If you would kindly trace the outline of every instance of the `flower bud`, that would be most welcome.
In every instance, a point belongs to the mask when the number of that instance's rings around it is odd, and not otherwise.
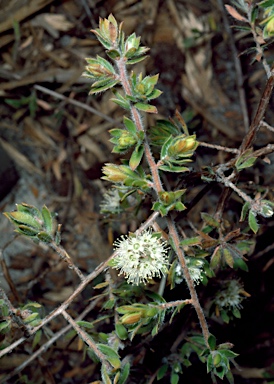
[[[216,367],[219,365],[222,359],[220,354],[218,353],[217,352],[213,358],[213,365]]]
[[[105,175],[104,179],[117,183],[122,182],[126,179],[127,176],[126,175],[120,168],[121,167],[108,163],[110,164],[106,164],[103,168],[103,172]]]
[[[124,148],[126,149],[130,147],[136,143],[136,139],[128,132],[127,131],[123,131],[123,132],[119,139],[118,140],[119,145]]]
[[[154,317],[156,314],[157,316],[158,310],[156,307],[152,307],[148,309],[145,311],[145,317]]]
[[[182,135],[177,137],[173,140],[173,144],[170,146],[168,151],[171,156],[178,156],[187,155],[187,152],[191,152],[195,150],[196,149],[198,144],[196,140],[196,136],[194,135],[186,137],[185,135]]]
[[[121,319],[121,323],[123,324],[127,324],[127,325],[136,323],[140,320],[142,316],[141,312],[137,312],[135,313],[127,314],[122,317]]]

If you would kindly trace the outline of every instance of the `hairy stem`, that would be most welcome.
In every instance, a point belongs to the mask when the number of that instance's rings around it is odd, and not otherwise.
[[[186,262],[183,250],[180,248],[179,241],[179,237],[175,225],[174,220],[168,217],[167,221],[169,232],[173,241],[174,246],[184,273],[185,278],[190,292],[192,304],[196,311],[202,330],[206,345],[208,346],[208,341],[209,333],[207,323],[201,306],[195,289],[194,284],[189,272]],[[146,139],[145,139],[144,143],[145,149],[145,154],[152,176],[154,189],[158,196],[163,189],[157,165],[155,161],[151,152],[150,147]],[[120,77],[121,82],[124,90],[127,95],[133,96],[131,87],[128,79],[126,67],[124,58],[120,58],[120,59],[116,61]],[[131,106],[131,113],[137,128],[140,131],[145,131],[142,122],[141,116],[138,110],[133,106]]]
[[[188,267],[187,268],[184,252],[180,246],[179,236],[176,229],[174,221],[170,218],[167,219],[168,224],[169,232],[171,236],[173,243],[175,249],[184,272],[184,276],[186,280],[189,289],[193,307],[195,308],[200,324],[206,345],[208,346],[209,331],[204,313],[199,301],[195,287],[192,279],[190,275]]]

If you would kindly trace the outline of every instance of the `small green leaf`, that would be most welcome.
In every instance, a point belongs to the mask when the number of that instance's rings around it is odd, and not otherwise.
[[[160,367],[157,373],[157,380],[161,380],[165,375],[168,369],[168,364],[164,364],[161,368]]]
[[[111,299],[109,300],[108,300],[104,303],[103,308],[106,310],[113,309],[115,305],[116,301],[116,299]]]
[[[241,314],[239,310],[240,309],[235,308],[233,308],[232,312],[234,317],[235,316],[237,318],[241,318]]]
[[[41,329],[37,331],[34,337],[32,344],[32,348],[35,349],[36,346],[40,343],[42,335],[42,331]]]
[[[112,101],[118,105],[122,108],[126,110],[130,110],[130,105],[129,101],[125,100],[123,100],[116,98],[112,98],[111,101]]]
[[[91,329],[95,326],[91,323],[86,321],[80,320],[82,321],[77,321],[76,323],[81,327],[83,327],[87,329]]]
[[[245,203],[242,208],[240,219],[240,222],[244,221],[247,213],[250,207],[250,203],[246,202]]]
[[[113,368],[118,369],[120,368],[121,364],[121,362],[119,356],[116,351],[107,345],[103,344],[98,344],[97,346],[100,351],[104,354],[106,358],[113,367]]]
[[[31,302],[23,306],[24,311],[25,309],[34,308],[38,309],[36,308],[40,308],[42,307],[41,304],[40,304],[36,302]]]
[[[246,272],[248,272],[248,267],[245,261],[241,258],[236,258],[234,261],[234,268],[239,268]]]
[[[131,155],[129,163],[130,168],[133,170],[135,170],[139,165],[142,159],[144,152],[144,145],[137,145]]]
[[[32,237],[36,237],[38,233],[38,231],[32,228],[25,225],[19,225],[15,231],[16,232],[17,232],[25,236]]]
[[[234,259],[232,254],[228,248],[225,247],[221,250],[223,250],[223,254],[225,261],[229,266],[229,267],[233,268],[234,264]]]
[[[248,223],[251,229],[254,233],[257,233],[259,228],[259,226],[257,222],[255,213],[251,210],[250,209],[248,219]]]
[[[10,321],[1,321],[0,324],[0,333],[6,333],[9,329],[10,325]]]
[[[252,149],[249,149],[243,153],[237,160],[235,164],[237,170],[239,171],[246,168],[253,166],[257,158],[256,157],[252,157]]]
[[[228,324],[230,319],[229,320],[229,316],[228,316],[226,311],[225,310],[221,310],[220,312],[222,320],[226,323]]]
[[[216,352],[214,355],[213,360],[213,364],[215,367],[219,366],[220,362],[221,362],[222,358],[220,354],[221,353]]]
[[[53,219],[51,214],[48,208],[44,205],[41,212],[42,214],[43,219],[45,228],[47,232],[51,234],[53,230]]]
[[[104,364],[103,363],[101,370],[101,375],[103,382],[103,384],[112,384],[112,381],[109,376],[106,368]]]
[[[201,244],[201,238],[197,236],[198,237],[194,237],[183,239],[180,243],[181,246],[193,246]]]
[[[135,106],[138,110],[148,113],[156,113],[158,112],[156,107],[152,105],[148,104],[146,104],[138,102],[138,103],[135,104]]]
[[[218,349],[222,354],[223,355],[227,357],[228,359],[235,358],[240,355],[228,349],[219,349],[218,347]]]
[[[212,269],[216,269],[214,268],[219,267],[222,255],[222,250],[220,246],[216,247],[211,257],[210,264],[210,266]]]
[[[234,380],[232,372],[229,370],[226,374],[225,376],[227,379],[229,383],[230,384],[234,384]],[[271,384],[270,382],[269,384]]]
[[[3,214],[11,221],[15,224],[19,225],[21,224],[26,226],[31,227],[38,230],[41,229],[41,223],[36,220],[36,218],[35,218],[28,213],[17,211],[13,211],[15,212],[7,212]]]
[[[216,337],[214,335],[210,334],[208,339],[208,343],[211,350],[215,350],[216,348]]]
[[[107,79],[100,82],[98,81],[92,85],[91,89],[90,90],[89,94],[93,94],[105,91],[113,87],[120,82],[118,81],[120,80],[111,80]]]
[[[252,167],[257,159],[256,157],[252,157],[250,158],[237,166],[237,163],[235,164],[238,171],[239,171],[246,168],[251,167]]]
[[[127,60],[127,64],[132,64],[130,65],[138,63],[142,61],[148,57],[146,55],[142,57],[141,56],[139,57],[135,57],[137,58]]]
[[[178,384],[179,382],[179,376],[178,374],[173,372],[171,375],[171,379],[170,383],[173,384]]]
[[[128,363],[127,362],[123,368],[121,368],[121,373],[119,379],[118,384],[125,384],[129,375],[130,369],[130,364]]]
[[[130,119],[124,116],[124,117],[123,121],[125,126],[130,133],[134,135],[136,135],[137,129],[137,128],[134,122]]]
[[[263,8],[265,8],[272,7],[274,4],[273,5],[273,0],[264,0],[260,2],[259,1],[258,5]]]
[[[189,172],[189,168],[185,167],[181,167],[170,165],[171,166],[165,165],[161,166],[158,168],[164,171],[171,172],[177,173],[188,172]]]
[[[27,324],[32,322],[33,320],[38,319],[36,318],[40,316],[39,315],[38,313],[33,313],[27,317],[22,321]]]
[[[118,50],[114,49],[111,49],[106,52],[107,54],[110,58],[116,60],[114,59],[118,59],[120,58],[120,54]]]
[[[43,231],[42,231],[37,234],[37,238],[41,241],[45,243],[49,243],[48,244],[52,242],[53,239],[52,238],[47,232]]]
[[[220,226],[220,224],[218,220],[217,220],[212,216],[206,213],[202,212],[201,215],[202,219],[206,224],[212,226],[210,227],[219,228]]]
[[[123,324],[119,323],[116,323],[115,326],[115,330],[118,337],[122,340],[126,340],[128,337],[128,333],[126,328]]]

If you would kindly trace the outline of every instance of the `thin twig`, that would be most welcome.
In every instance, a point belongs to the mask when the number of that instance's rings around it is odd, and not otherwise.
[[[268,144],[268,145],[253,152],[252,155],[252,156],[257,157],[264,156],[273,152],[274,152],[274,144]]]
[[[201,146],[210,148],[218,150],[227,152],[232,153],[238,154],[239,152],[239,150],[234,148],[222,147],[224,146],[214,144],[210,144],[205,142],[200,142],[199,140],[199,146]]]
[[[37,90],[50,95],[55,98],[66,101],[67,102],[81,108],[86,110],[96,115],[101,117],[111,123],[117,126],[117,125],[121,125],[120,123],[101,112],[96,110],[96,109],[83,103],[65,96],[61,94],[51,90],[39,85],[34,85],[34,88]]]
[[[174,247],[179,259],[179,260],[184,272],[184,276],[187,283],[189,289],[193,307],[194,307],[198,317],[202,331],[205,343],[208,347],[209,332],[205,316],[199,301],[195,287],[188,268],[186,264],[186,261],[183,249],[180,246],[180,242],[178,234],[174,222],[171,218],[167,218],[169,231],[171,238],[172,238]]]
[[[249,131],[245,136],[242,143],[240,147],[240,154],[241,154],[252,146],[255,140],[256,136],[257,133],[261,125],[261,121],[262,121],[269,103],[272,93],[274,85],[274,70],[271,70],[271,74],[267,81],[267,83],[263,92],[263,94],[260,100],[256,113],[252,122],[250,126]]]
[[[170,302],[159,304],[154,306],[163,309],[171,308],[173,307],[177,307],[184,304],[187,305],[187,304],[191,304],[193,303],[192,299],[187,299],[183,300],[178,300]]]
[[[6,262],[2,251],[0,248],[0,264],[2,268],[3,273],[8,284],[14,296],[15,299],[19,304],[20,300],[19,293],[18,293],[15,285],[9,272],[9,270],[7,267]]]
[[[81,280],[81,281],[85,281],[85,277],[84,275],[79,269],[72,261],[70,257],[63,247],[59,245],[58,245],[53,241],[48,245],[55,250],[57,254],[61,257],[61,259],[68,263],[70,269],[74,270]]]
[[[99,359],[100,359],[101,363],[105,365],[108,370],[111,370],[112,367],[105,357],[105,356],[98,348],[96,344],[88,334],[84,331],[81,328],[64,309],[61,313],[63,316],[67,321],[74,329],[77,333],[80,338],[88,345]]]
[[[274,132],[274,127],[273,127],[264,121],[261,121],[260,126],[263,127],[267,128],[269,131]]]

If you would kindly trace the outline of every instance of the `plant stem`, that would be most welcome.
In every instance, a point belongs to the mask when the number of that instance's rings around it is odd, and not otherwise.
[[[70,257],[63,247],[57,244],[57,243],[53,241],[49,244],[50,246],[50,247],[54,249],[61,258],[63,260],[68,263],[70,269],[73,269],[77,275],[78,275],[82,282],[85,280],[85,276],[83,274],[79,269],[72,261]]]
[[[104,355],[98,348],[96,344],[88,334],[84,331],[81,328],[65,310],[64,309],[61,313],[68,323],[72,324],[71,325],[77,333],[80,338],[88,345],[100,360],[102,364],[104,364],[108,370],[111,370],[112,368],[110,364],[106,359]]]
[[[174,247],[178,256],[179,260],[184,272],[184,276],[187,283],[192,301],[192,304],[196,311],[200,324],[206,345],[208,346],[209,331],[204,313],[199,301],[195,287],[192,279],[190,275],[188,267],[187,268],[184,252],[180,246],[179,236],[176,229],[174,221],[170,218],[167,218],[168,226],[170,235],[172,239]]]
[[[274,70],[272,69],[271,71],[261,98],[254,118],[251,124],[248,132],[244,138],[242,143],[240,147],[240,152],[239,156],[246,150],[250,148],[255,140],[256,136],[257,133],[260,128],[261,124],[261,122],[264,116],[271,97],[274,85]]]
[[[174,220],[170,218],[167,218],[168,229],[174,245],[175,250],[177,254],[181,265],[184,272],[184,276],[188,286],[190,292],[192,304],[196,311],[199,320],[206,345],[208,346],[208,341],[209,333],[207,323],[201,306],[195,289],[194,284],[189,272],[186,262],[183,250],[180,247],[179,241],[179,237],[175,225]],[[146,160],[147,160],[152,176],[153,180],[153,186],[158,196],[163,189],[157,165],[155,162],[148,143],[147,139],[145,137],[144,143]],[[127,95],[133,96],[132,90],[128,79],[127,72],[125,64],[125,60],[123,57],[116,61],[118,69],[121,82],[124,90]],[[145,131],[142,122],[141,116],[138,110],[132,104],[131,109],[131,113],[136,126],[139,131]]]

